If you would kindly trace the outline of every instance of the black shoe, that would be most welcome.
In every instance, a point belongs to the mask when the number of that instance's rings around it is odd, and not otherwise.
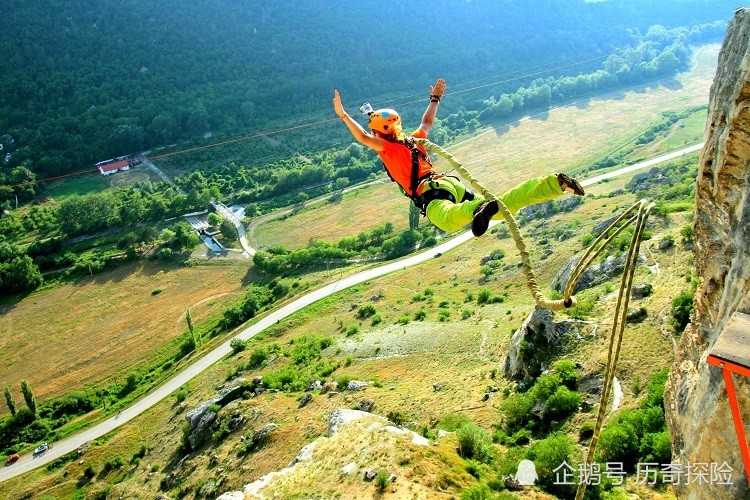
[[[584,190],[578,181],[574,179],[563,173],[559,173],[557,176],[558,183],[564,192],[568,186],[573,189],[574,194],[581,196],[585,194]]]
[[[499,210],[497,201],[493,200],[483,204],[475,211],[471,226],[473,235],[478,237],[483,235],[487,230],[491,219]]]

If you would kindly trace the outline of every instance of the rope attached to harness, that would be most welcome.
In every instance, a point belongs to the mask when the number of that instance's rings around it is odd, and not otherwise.
[[[493,200],[497,201],[500,212],[508,224],[509,229],[522,260],[522,270],[526,277],[528,287],[537,304],[542,307],[552,310],[561,310],[565,308],[573,307],[576,303],[575,298],[568,290],[562,300],[554,300],[546,298],[542,293],[537,283],[536,276],[532,267],[526,244],[521,234],[517,223],[505,204],[482,185],[449,153],[441,147],[425,139],[414,139],[428,150],[436,153],[445,158],[464,180],[468,182],[473,190],[479,193],[487,200]],[[570,281],[578,281],[580,276],[571,275]]]
[[[640,200],[621,215],[590,244],[586,252],[573,269],[564,291],[562,300],[548,300],[540,292],[523,237],[514,218],[504,203],[485,188],[447,151],[425,139],[414,139],[425,148],[444,157],[465,180],[488,200],[495,200],[508,226],[522,260],[524,273],[527,279],[527,284],[537,304],[550,310],[558,310],[575,305],[574,290],[582,275],[612,241],[629,226],[636,223],[628,250],[618,296],[608,350],[608,359],[597,419],[585,463],[590,466],[593,462],[597,444],[606,413],[607,404],[611,395],[613,382],[621,347],[636,264],[647,219],[655,204]],[[587,480],[580,480],[575,500],[582,500],[585,492]]]
[[[597,444],[606,414],[606,409],[612,390],[613,382],[621,348],[634,275],[642,239],[647,219],[654,205],[642,200],[632,206],[624,213],[591,245],[590,249],[606,247],[623,229],[635,223],[634,231],[629,246],[619,291],[608,349],[608,356],[598,414],[585,462],[588,472],[593,463]],[[580,479],[575,500],[582,500],[588,481],[586,477]],[[619,223],[627,218],[636,211],[638,212],[618,228],[614,229]],[[579,265],[586,259],[580,260]]]

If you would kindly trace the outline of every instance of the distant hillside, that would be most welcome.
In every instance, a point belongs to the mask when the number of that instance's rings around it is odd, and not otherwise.
[[[346,98],[384,103],[411,94],[422,96],[436,76],[469,87],[524,74],[527,80],[545,75],[574,75],[599,69],[602,59],[657,23],[669,28],[721,21],[706,37],[720,38],[736,3],[727,1],[665,1],[647,0],[594,2],[562,0],[526,1],[520,0],[459,2],[455,0],[392,2],[240,2],[225,0],[195,2],[128,0],[105,2],[78,0],[28,2],[4,1],[0,67],[1,77],[0,134],[10,132],[19,148],[3,166],[5,170],[23,164],[38,174],[49,175],[78,170],[108,157],[200,137],[209,130],[215,139],[328,117],[331,90],[338,87]],[[457,94],[449,107],[480,102],[490,94]],[[507,86],[513,90],[529,82],[515,81]],[[337,129],[329,137],[342,138]]]

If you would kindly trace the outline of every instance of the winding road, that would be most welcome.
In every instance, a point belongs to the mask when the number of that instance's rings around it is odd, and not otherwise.
[[[59,441],[45,453],[38,456],[25,455],[15,463],[0,470],[0,482],[4,481],[49,463],[62,456],[76,450],[83,445],[104,435],[140,415],[218,361],[232,352],[230,339],[194,362],[177,375],[118,414],[76,434]],[[470,231],[466,231],[439,245],[397,261],[341,278],[337,281],[307,294],[272,312],[234,337],[246,340],[251,338],[290,315],[332,294],[362,283],[424,262],[469,241],[473,237]],[[608,179],[656,165],[702,149],[701,143],[664,155],[585,180],[580,184],[587,186]],[[500,222],[493,220],[493,225]]]

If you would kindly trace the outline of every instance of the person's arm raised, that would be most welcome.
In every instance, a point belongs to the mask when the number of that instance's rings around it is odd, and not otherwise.
[[[341,118],[354,138],[356,140],[366,146],[376,151],[383,151],[385,148],[382,139],[375,137],[366,131],[362,126],[346,113],[341,102],[340,95],[336,89],[334,92],[333,102],[334,110],[339,118]]]
[[[439,103],[442,97],[446,87],[445,79],[439,78],[434,86],[430,86],[430,100],[423,116],[419,129],[423,131],[426,137],[434,123]]]

